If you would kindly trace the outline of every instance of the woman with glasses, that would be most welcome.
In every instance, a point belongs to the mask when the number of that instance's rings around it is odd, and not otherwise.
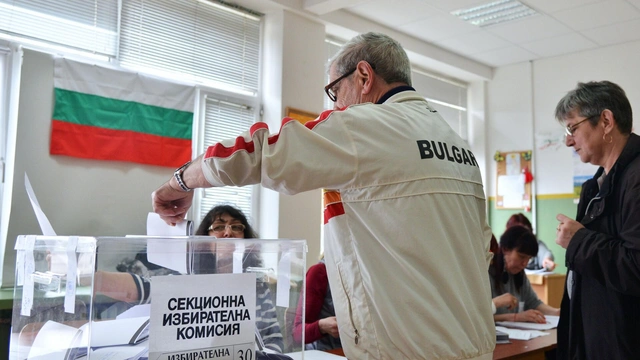
[[[218,238],[258,238],[258,234],[254,230],[241,210],[229,205],[219,205],[214,207],[205,215],[196,232],[195,236],[214,236]],[[282,354],[284,348],[283,338],[278,320],[272,294],[268,282],[262,281],[260,275],[256,285],[256,326],[259,331],[265,346]],[[201,252],[198,261],[195,265],[197,274],[211,273],[232,273],[233,261],[232,251],[226,250],[218,247],[210,252]],[[247,249],[243,255],[242,266],[244,273],[248,268],[263,269],[263,262],[259,252],[254,249]]]
[[[557,215],[558,224],[556,242],[566,249],[565,259],[568,270],[558,331],[558,359],[635,359],[640,352],[640,343],[637,339],[640,331],[640,137],[633,133],[632,108],[624,90],[618,85],[608,81],[580,83],[559,101],[555,110],[556,119],[566,128],[566,145],[574,149],[583,161],[599,166],[595,176],[583,183],[575,221],[564,214]]]

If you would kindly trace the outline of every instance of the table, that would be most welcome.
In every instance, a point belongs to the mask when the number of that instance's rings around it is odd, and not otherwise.
[[[565,274],[550,273],[546,274],[526,274],[533,289],[536,293],[539,299],[549,306],[556,308],[560,307],[563,294],[566,275]]]
[[[557,344],[557,329],[544,331],[551,333],[548,335],[539,337],[529,340],[509,340],[512,342],[508,344],[497,344],[494,351],[493,356],[493,360],[545,360],[545,352],[555,349]],[[327,351],[328,352],[337,355],[344,356],[342,349],[335,349]]]
[[[551,330],[546,330],[543,332],[549,332],[549,335],[539,337],[529,340],[509,340],[512,342],[508,344],[497,344],[494,351],[493,358],[495,360],[509,359],[512,360],[516,359],[521,360],[545,360],[545,352],[555,349],[557,345],[557,329],[553,329]]]

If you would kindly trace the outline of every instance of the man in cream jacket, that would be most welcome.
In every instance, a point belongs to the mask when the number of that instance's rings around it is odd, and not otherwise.
[[[346,43],[330,63],[330,84],[324,89],[335,104],[335,110],[323,112],[317,120],[304,124],[285,118],[278,133],[270,134],[265,123],[257,123],[239,137],[211,145],[205,154],[175,172],[173,177],[153,194],[154,208],[168,224],[181,222],[191,204],[194,187],[261,185],[288,195],[324,187],[325,256],[342,345],[346,356],[351,359],[491,359],[495,341],[489,282],[487,274],[491,233],[486,217],[486,203],[479,167],[467,144],[411,86],[409,59],[399,43],[385,35],[367,32]]]

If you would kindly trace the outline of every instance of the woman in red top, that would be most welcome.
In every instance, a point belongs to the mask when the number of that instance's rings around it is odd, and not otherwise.
[[[310,267],[306,275],[306,299],[304,333],[305,344],[305,349],[329,350],[342,347],[340,341],[338,327],[336,320],[332,297],[328,282],[324,256],[322,256],[320,262]],[[302,302],[299,302],[296,314],[293,333],[294,339],[298,344],[302,343],[302,333],[303,329],[302,318]]]

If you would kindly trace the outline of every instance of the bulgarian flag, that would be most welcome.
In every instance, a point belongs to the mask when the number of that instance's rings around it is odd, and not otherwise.
[[[173,83],[130,72],[78,62],[62,58],[56,58],[54,79],[55,105],[52,120],[50,154],[102,160],[124,161],[171,167],[178,167],[192,158],[192,134],[195,87]]]

